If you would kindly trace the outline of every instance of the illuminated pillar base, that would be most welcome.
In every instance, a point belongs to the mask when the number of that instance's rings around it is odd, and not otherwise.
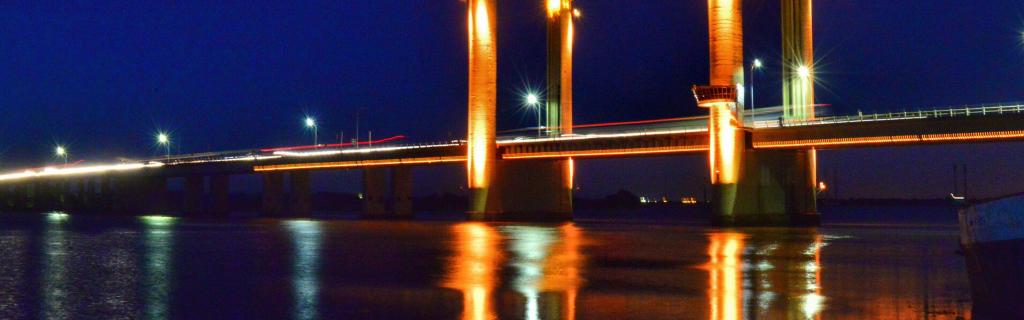
[[[289,173],[290,193],[290,203],[287,215],[299,217],[308,217],[312,215],[311,194],[311,188],[310,173],[307,171],[294,171]]]
[[[479,190],[472,201],[486,201],[482,204],[470,203],[488,209],[481,211],[471,211],[468,217],[473,220],[510,221],[565,221],[572,220],[572,193],[571,182],[572,168],[569,160],[520,160],[510,161],[506,160],[496,162],[494,184],[487,191]]]
[[[817,211],[816,202],[814,150],[757,151],[748,149],[744,152],[740,178],[736,184],[717,185],[713,186],[713,224],[719,226],[816,226],[820,224],[820,216]]]

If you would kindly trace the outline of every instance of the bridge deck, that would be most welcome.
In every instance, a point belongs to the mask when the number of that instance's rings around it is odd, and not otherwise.
[[[823,149],[952,143],[998,142],[1024,140],[1024,106],[1010,106],[861,116],[824,118],[801,122],[758,122],[755,129],[749,129],[748,146],[757,149],[797,149],[816,148]],[[466,162],[466,148],[462,141],[438,144],[399,146],[383,146],[355,149],[336,149],[328,148],[298,151],[263,152],[258,150],[246,150],[171,157],[166,159],[123,161],[117,164],[59,167],[24,170],[0,175],[0,183],[22,181],[27,179],[124,174],[175,176],[210,174],[234,174],[273,171],[359,168],[379,166],[394,166],[456,164]],[[549,138],[522,138],[498,142],[498,156],[505,160],[630,157],[699,153],[708,151],[709,136],[705,126],[688,119],[674,127],[659,127],[625,133],[608,133],[588,132],[584,134]]]

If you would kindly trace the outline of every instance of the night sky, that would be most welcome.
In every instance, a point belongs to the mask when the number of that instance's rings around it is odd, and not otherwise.
[[[214,1],[32,2],[0,4],[0,168],[6,170],[51,161],[55,143],[67,144],[74,160],[101,161],[120,156],[143,157],[162,153],[152,142],[156,130],[169,130],[180,153],[306,144],[313,140],[300,121],[307,113],[319,119],[321,141],[352,136],[358,110],[363,126],[377,137],[404,134],[414,143],[465,137],[466,87],[466,4],[457,0],[342,1]],[[815,1],[817,102],[830,105],[827,112],[837,115],[1024,100],[1024,4],[1018,0],[838,1]],[[708,81],[706,0],[576,0],[584,15],[576,26],[575,87],[575,122],[579,124],[701,115],[688,88]],[[827,182],[838,176],[841,197],[940,197],[952,190],[952,164],[966,163],[973,195],[987,196],[1024,191],[1024,145],[1003,144],[821,151],[819,175]],[[543,87],[545,43],[543,1],[499,0],[499,129],[530,127],[536,120],[521,108],[518,93],[528,86]],[[624,187],[641,194],[699,195],[707,181],[706,157],[693,155],[658,158],[580,161],[578,182],[582,196],[600,196]],[[756,75],[757,106],[781,104],[779,0],[747,0],[744,6],[746,57],[764,59],[768,67]],[[463,168],[428,168],[417,174],[418,193],[457,190],[464,179]],[[353,190],[358,176],[350,172],[317,177],[320,188]]]

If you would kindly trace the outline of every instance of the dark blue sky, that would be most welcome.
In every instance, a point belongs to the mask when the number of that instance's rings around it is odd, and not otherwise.
[[[171,130],[183,153],[308,143],[311,139],[300,126],[306,112],[320,119],[323,139],[333,139],[340,130],[351,137],[356,110],[362,109],[363,126],[378,136],[406,134],[414,141],[431,141],[464,136],[466,91],[465,4],[457,0],[384,0],[376,1],[236,1],[0,3],[0,168],[49,162],[55,142],[67,143],[75,158],[106,159],[121,155],[144,156],[159,153],[152,145],[152,134],[159,129]],[[818,102],[832,105],[830,113],[841,114],[1024,100],[1024,3],[1012,0],[962,1],[942,0],[906,1],[816,1],[815,8]],[[577,27],[575,86],[576,123],[590,123],[703,114],[695,105],[688,87],[708,81],[706,1],[656,0],[576,0],[584,15]],[[834,170],[841,178],[844,196],[938,196],[950,190],[952,162],[968,163],[973,185],[980,193],[994,194],[1024,190],[1020,161],[1024,148],[1013,144],[973,146],[901,148],[821,152],[821,168],[827,179]],[[505,0],[499,4],[499,126],[506,129],[531,125],[533,116],[519,110],[516,93],[527,83],[542,86],[544,67],[544,14],[541,1]],[[583,161],[580,165],[580,184],[585,195],[605,194],[623,186],[644,193],[698,193],[707,179],[703,156],[649,159]],[[780,104],[778,0],[750,0],[745,3],[746,55],[765,59],[769,66],[757,77],[758,105]],[[458,175],[462,170],[428,170],[424,178],[445,181],[443,189],[455,188],[462,177],[444,177],[448,171]],[[634,167],[659,168],[638,172]]]

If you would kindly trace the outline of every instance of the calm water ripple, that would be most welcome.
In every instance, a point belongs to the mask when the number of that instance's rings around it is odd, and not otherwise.
[[[353,318],[480,319],[862,319],[971,318],[971,300],[963,257],[958,254],[957,233],[953,227],[858,227],[806,229],[745,229],[727,230],[681,225],[587,223],[544,225],[459,222],[397,222],[286,220],[205,221],[152,216],[135,218],[73,216],[54,214],[0,214],[0,319],[196,319],[205,318],[286,319]]]

